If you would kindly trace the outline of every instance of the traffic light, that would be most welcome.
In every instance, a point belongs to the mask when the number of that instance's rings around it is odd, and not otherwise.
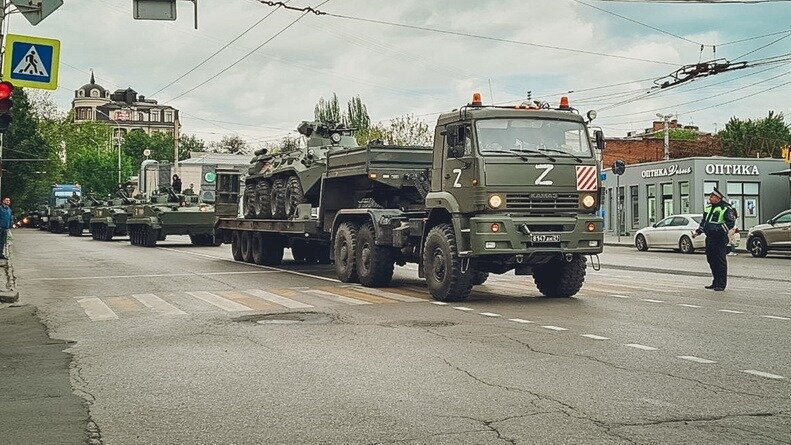
[[[5,133],[8,129],[12,121],[11,111],[13,103],[12,102],[13,86],[9,81],[0,82],[0,133]]]

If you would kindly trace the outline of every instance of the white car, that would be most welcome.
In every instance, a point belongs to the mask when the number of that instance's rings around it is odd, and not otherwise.
[[[705,248],[705,235],[703,234],[697,237],[692,236],[695,230],[699,228],[703,216],[699,214],[681,214],[679,215],[672,215],[659,221],[652,226],[641,229],[636,233],[634,241],[638,250],[642,251],[646,251],[650,248],[665,248],[679,250],[684,253],[692,253],[697,249]]]

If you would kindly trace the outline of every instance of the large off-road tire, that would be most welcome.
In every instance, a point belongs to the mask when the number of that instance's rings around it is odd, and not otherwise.
[[[76,237],[80,237],[83,235],[83,231],[81,226],[80,224],[75,222],[76,223],[69,223],[68,230],[68,235],[71,236]]]
[[[244,261],[244,257],[242,253],[241,246],[241,240],[239,231],[233,231],[231,237],[231,250],[232,256],[235,261]]]
[[[754,235],[748,239],[747,248],[750,252],[753,257],[758,257],[762,258],[767,256],[768,251],[767,244],[764,238],[760,235]]]
[[[692,241],[690,237],[684,234],[679,241],[679,249],[682,253],[687,254],[691,254],[695,252],[695,249]]]
[[[137,245],[137,241],[138,231],[136,226],[130,225],[127,228],[127,229],[129,233],[129,240],[131,245]]]
[[[159,233],[158,231],[148,226],[143,226],[143,245],[146,247],[155,247],[157,243]]]
[[[357,226],[350,222],[345,222],[340,225],[336,231],[333,252],[336,272],[340,281],[347,283],[353,283],[358,282],[358,278],[355,261],[355,255],[357,239]]]
[[[103,235],[101,239],[103,241],[112,241],[112,240],[115,235],[115,227],[113,227],[103,226]]]
[[[244,214],[244,218],[249,219],[253,219],[257,217],[259,210],[259,203],[257,197],[257,192],[256,188],[251,184],[245,191],[243,201]]]
[[[462,273],[462,261],[459,256],[454,230],[451,224],[444,223],[433,227],[429,232],[424,245],[423,265],[428,287],[433,298],[440,301],[462,301],[468,298],[472,287],[470,272]]]
[[[261,233],[252,233],[251,246],[253,263],[260,265],[264,264],[264,251],[265,247],[263,241],[263,237]]]
[[[263,181],[257,185],[257,192],[258,210],[257,217],[261,219],[270,219],[272,216],[271,200],[272,198],[271,193],[272,185],[267,181]]]
[[[587,264],[585,258],[582,256],[575,254],[570,262],[563,259],[556,260],[540,265],[533,267],[533,273],[534,281],[540,292],[547,297],[558,298],[567,298],[576,294],[581,288],[584,282]]]
[[[649,247],[645,238],[643,234],[638,234],[635,239],[635,245],[638,251],[646,251],[650,248]]]
[[[279,235],[271,234],[261,234],[261,245],[262,255],[260,264],[262,265],[271,266],[280,265],[283,259],[285,246],[283,239]]]
[[[248,231],[242,231],[240,236],[241,238],[241,248],[243,260],[248,263],[254,263],[253,252],[253,233]]]
[[[270,203],[271,213],[274,219],[286,219],[285,202],[285,182],[281,177],[273,181],[270,195],[271,199]]]
[[[296,217],[297,207],[298,205],[304,203],[304,192],[300,180],[296,175],[292,175],[286,180],[285,197],[285,212],[288,218]]]
[[[214,237],[210,234],[199,234],[195,235],[189,235],[192,244],[199,246],[209,246],[214,245]]]
[[[489,272],[471,271],[471,281],[472,285],[481,285],[485,283],[488,279],[489,277]]]
[[[372,224],[369,222],[362,225],[357,233],[357,238],[355,254],[355,259],[357,274],[360,283],[367,287],[382,287],[387,286],[391,282],[394,271],[395,255],[393,248],[386,246],[379,246],[375,244],[375,231]]]

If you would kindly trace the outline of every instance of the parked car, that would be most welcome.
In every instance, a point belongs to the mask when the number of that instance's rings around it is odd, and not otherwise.
[[[754,226],[748,233],[747,248],[754,257],[765,257],[769,251],[773,250],[780,251],[791,251],[791,209],[780,213],[766,223]]]
[[[639,251],[646,251],[650,248],[665,248],[679,250],[684,253],[692,253],[697,249],[705,248],[705,235],[692,238],[692,234],[699,226],[703,216],[696,214],[681,214],[679,215],[672,215],[661,220],[652,226],[641,229],[637,231],[634,239],[635,245]]]

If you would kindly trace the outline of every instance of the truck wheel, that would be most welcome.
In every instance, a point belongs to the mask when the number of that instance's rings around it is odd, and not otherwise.
[[[448,223],[437,225],[430,230],[425,242],[423,258],[423,265],[428,287],[433,298],[440,301],[462,301],[468,298],[472,286],[470,273],[462,273],[462,262],[459,256],[453,227]]]
[[[258,211],[258,203],[256,197],[256,190],[251,186],[245,190],[244,198],[243,202],[244,208],[244,218],[249,219],[253,219],[257,217]]]
[[[485,283],[488,279],[489,277],[489,273],[487,272],[473,271],[471,277],[471,283],[474,285],[481,285]]]
[[[115,234],[115,228],[108,227],[106,226],[102,226],[102,231],[103,237],[100,239],[103,241],[111,241]]]
[[[353,283],[358,282],[357,272],[355,262],[355,256],[357,237],[357,228],[352,222],[345,222],[339,226],[335,235],[335,242],[333,252],[335,267],[338,277],[343,283]]]
[[[253,248],[253,237],[251,232],[247,231],[242,231],[240,236],[241,238],[241,248],[243,260],[248,263],[253,263],[254,261],[252,252]]]
[[[263,251],[265,247],[263,241],[262,234],[258,233],[252,233],[251,240],[251,252],[253,263],[260,265],[262,265],[264,260],[264,253]]]
[[[268,181],[264,181],[257,185],[258,216],[257,217],[261,219],[269,219],[272,217],[271,198],[271,193],[272,187]]]
[[[261,244],[262,254],[261,265],[271,266],[280,265],[282,262],[285,246],[281,237],[277,235],[267,234],[261,234]]]
[[[285,183],[282,177],[274,180],[271,187],[270,200],[270,205],[272,217],[276,219],[282,219],[286,218],[285,205]]]
[[[145,247],[152,247],[156,246],[158,237],[158,231],[148,226],[143,226],[143,242]]]
[[[355,257],[356,267],[358,278],[360,283],[367,287],[382,287],[386,286],[391,282],[394,270],[394,265],[395,261],[392,248],[385,246],[379,246],[375,244],[375,229],[369,221],[358,230]]]
[[[296,175],[292,175],[287,180],[285,188],[285,212],[288,218],[296,216],[296,210],[298,205],[304,203],[304,192],[300,180]]]
[[[231,250],[232,256],[235,261],[245,261],[242,253],[241,246],[240,231],[233,231],[231,237]]]
[[[547,297],[558,298],[567,298],[576,294],[581,288],[584,282],[586,271],[586,259],[580,255],[574,254],[571,263],[562,259],[533,267],[533,273],[534,281],[540,292]]]

